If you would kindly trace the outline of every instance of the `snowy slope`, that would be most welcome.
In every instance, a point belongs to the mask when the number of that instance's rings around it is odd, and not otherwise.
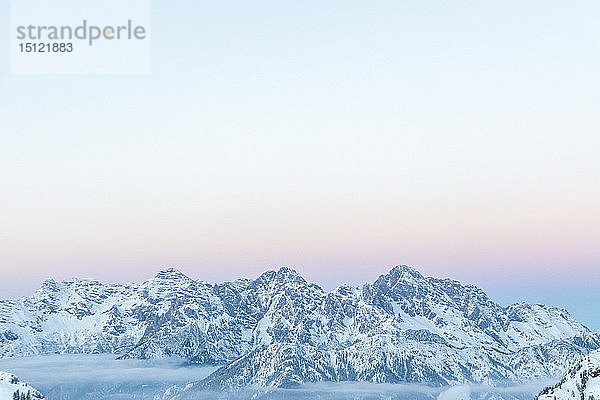
[[[590,400],[596,400],[600,399],[600,351],[595,351],[582,359],[579,363],[569,370],[563,379],[556,386],[545,389],[537,398],[537,400],[569,400],[573,399]]]
[[[200,364],[228,364],[200,384],[211,387],[236,386],[249,384],[283,386],[309,381],[361,380],[375,382],[426,382],[434,384],[471,382],[524,381],[536,377],[552,377],[564,373],[573,361],[600,347],[600,338],[562,309],[521,303],[506,307],[496,304],[480,289],[451,280],[425,277],[413,268],[399,265],[377,279],[360,287],[341,286],[329,293],[307,281],[292,269],[286,267],[264,273],[254,280],[244,279],[217,284],[193,280],[174,269],[163,270],[151,279],[139,284],[115,285],[89,280],[47,281],[31,296],[12,301],[0,301],[0,357],[55,353],[111,353],[123,358],[156,358],[179,356]]]
[[[4,372],[0,372],[0,400],[14,400],[16,394],[20,400],[21,398],[29,400],[41,399],[45,398],[37,390],[31,387],[27,383],[21,382],[15,375]]]

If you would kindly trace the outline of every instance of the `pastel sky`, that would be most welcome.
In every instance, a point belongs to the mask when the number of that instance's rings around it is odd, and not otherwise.
[[[503,305],[522,300],[564,306],[591,328],[600,329],[600,144],[600,1],[525,1],[471,2],[418,1],[156,1],[152,11],[152,75],[10,75],[8,55],[0,60],[0,299],[29,294],[46,278],[89,277],[115,282],[143,280],[172,264],[193,277],[213,282],[254,276],[271,267],[291,265],[308,278],[329,289],[342,282],[356,284],[372,280],[396,264],[411,264],[427,275],[450,277],[479,285]],[[0,35],[0,54],[9,55],[7,30]],[[0,9],[0,21],[9,20],[6,3]]]

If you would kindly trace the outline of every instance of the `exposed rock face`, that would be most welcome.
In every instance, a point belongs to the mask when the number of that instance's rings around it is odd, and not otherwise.
[[[268,271],[254,280],[244,279],[217,284],[193,280],[174,269],[167,269],[141,284],[105,284],[90,280],[47,281],[31,296],[13,301],[0,301],[0,357],[55,353],[110,353],[127,358],[153,358],[179,356],[200,364],[227,364],[199,384],[209,387],[252,385],[292,386],[300,382],[358,380],[377,382],[423,382],[434,384],[469,382],[527,381],[532,378],[556,376],[563,373],[573,361],[600,347],[600,338],[563,310],[542,305],[519,304],[503,307],[495,303],[480,289],[451,280],[425,277],[411,267],[399,266],[362,287],[341,286],[329,293],[309,282],[290,268]]]

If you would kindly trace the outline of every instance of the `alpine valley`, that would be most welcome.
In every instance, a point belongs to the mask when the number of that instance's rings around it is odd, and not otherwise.
[[[452,280],[425,277],[410,266],[398,266],[376,280],[359,287],[341,286],[330,292],[306,280],[292,269],[286,267],[264,273],[254,280],[244,279],[216,284],[193,280],[174,269],[165,269],[141,284],[106,284],[93,280],[72,279],[61,282],[48,280],[32,295],[21,299],[0,301],[0,359],[51,354],[111,354],[120,359],[160,359],[174,357],[184,358],[190,364],[221,366],[205,377],[172,392],[260,387],[292,388],[305,383],[357,381],[376,383],[418,383],[436,387],[469,383],[497,385],[561,376],[592,351],[600,348],[600,336],[577,321],[565,309],[521,303],[504,307],[494,302],[481,289]]]

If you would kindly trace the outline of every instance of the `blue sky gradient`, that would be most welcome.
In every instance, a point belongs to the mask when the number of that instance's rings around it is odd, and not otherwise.
[[[10,75],[7,55],[0,64],[0,250],[0,298],[28,294],[48,277],[88,276],[108,281],[144,280],[166,265],[175,265],[193,277],[212,281],[256,276],[269,267],[289,264],[324,287],[372,280],[395,264],[411,264],[426,274],[476,283],[503,304],[525,300],[564,306],[593,329],[600,329],[596,306],[600,301],[600,164],[598,160],[600,113],[600,3],[591,1],[423,2],[376,1],[214,2],[187,1],[152,3],[152,75]],[[8,55],[8,30],[0,36],[0,54]],[[0,6],[0,20],[9,21],[8,7]]]

